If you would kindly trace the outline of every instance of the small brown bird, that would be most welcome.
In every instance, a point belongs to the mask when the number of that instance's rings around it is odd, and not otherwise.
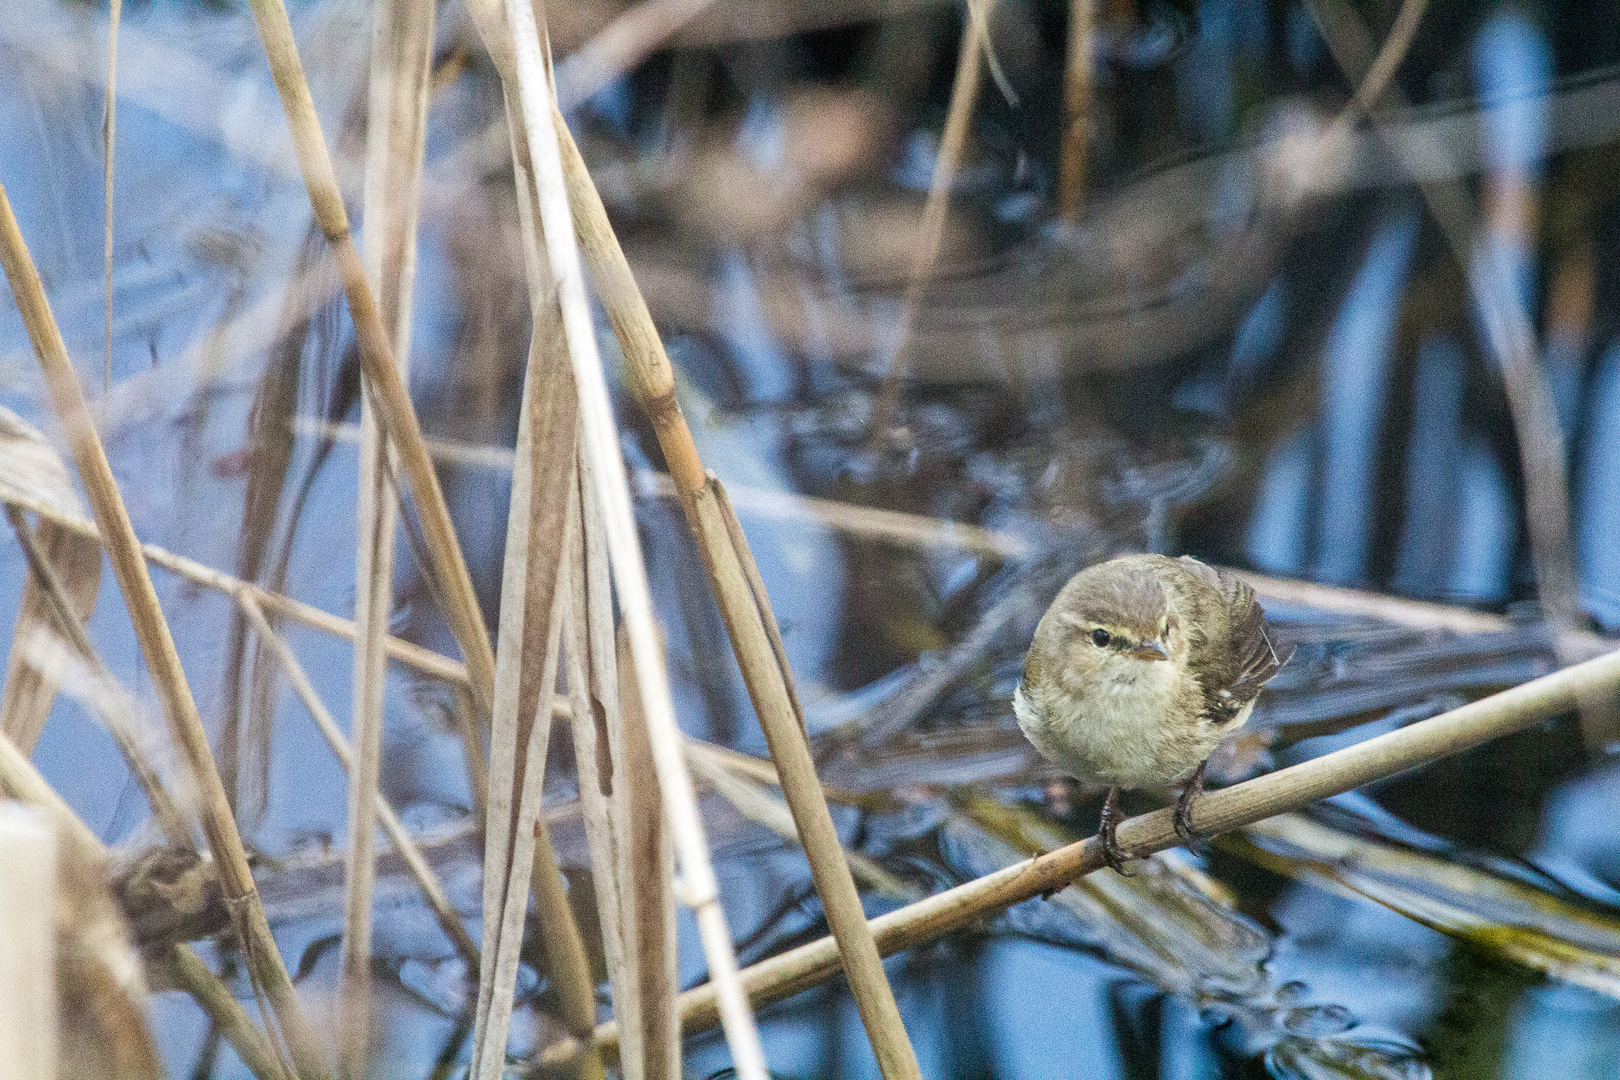
[[[1130,856],[1116,841],[1119,790],[1186,782],[1174,812],[1177,833],[1188,841],[1194,839],[1189,814],[1201,789],[1207,757],[1222,740],[1246,723],[1262,685],[1275,675],[1292,653],[1278,653],[1267,633],[1263,612],[1251,587],[1192,558],[1145,554],[1120,557],[1085,569],[1067,582],[1038,624],[1014,699],[1014,710],[1023,732],[1043,756],[1080,780],[1110,785],[1099,830],[1108,864],[1118,871]]]

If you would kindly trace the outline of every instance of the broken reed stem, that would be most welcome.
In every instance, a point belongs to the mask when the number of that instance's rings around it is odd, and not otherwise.
[[[1069,0],[1066,58],[1063,88],[1057,209],[1060,217],[1072,222],[1077,219],[1084,201],[1092,90],[1092,52],[1093,0]]]
[[[975,17],[971,5],[965,20],[948,110],[920,226],[894,340],[892,356],[875,399],[870,436],[874,449],[884,446],[900,394],[900,388],[908,363],[906,354],[917,309],[923,299],[939,253],[951,187],[961,159],[982,80],[981,55],[984,46],[983,29],[996,0],[983,0],[982,18]]]
[[[141,543],[141,550],[148,562],[197,584],[232,597],[242,593],[251,593],[265,610],[334,637],[354,643],[357,632],[354,622],[225,573],[151,543]],[[385,645],[389,657],[425,674],[457,686],[467,687],[471,684],[465,665],[426,648],[396,637],[387,637]],[[0,476],[0,502],[30,511],[71,532],[100,543],[103,537],[95,523],[30,496],[9,485]]]
[[[128,700],[95,649],[72,607],[64,586],[39,546],[21,510],[7,503],[5,513],[18,539],[34,579],[40,587],[58,630],[73,646],[94,678],[117,690],[120,699]],[[145,796],[168,844],[184,850],[193,847],[190,830],[163,786],[159,774],[149,760],[132,727],[135,714],[132,707],[123,715],[111,715],[110,710],[97,709],[118,746]]]
[[[169,956],[180,983],[213,1020],[258,1080],[285,1080],[286,1073],[266,1035],[254,1025],[228,988],[185,944],[176,945]],[[42,776],[12,740],[0,734],[0,785],[11,797],[49,813],[58,828],[58,842],[75,847],[83,854],[83,861],[109,862],[111,857],[104,845]],[[121,984],[128,975],[113,972],[110,981]]]
[[[435,576],[446,601],[445,617],[462,651],[470,676],[470,686],[481,716],[489,716],[494,677],[494,653],[436,473],[425,447],[420,426],[400,371],[395,364],[382,319],[354,242],[331,162],[297,52],[287,14],[281,0],[249,0],[292,135],[294,146],[317,220],[334,253],[356,334],[363,376],[383,431],[398,455],[416,505]]]
[[[506,0],[506,13],[526,136],[533,167],[548,258],[558,290],[569,353],[579,397],[583,454],[595,479],[590,495],[600,506],[643,713],[646,718],[656,770],[680,866],[679,896],[695,913],[734,1066],[742,1080],[766,1080],[765,1061],[754,1019],[736,979],[736,962],[690,778],[686,770],[652,610],[649,588],[632,511],[628,484],[584,288],[561,153],[566,125],[559,123],[540,48],[539,31],[531,5],[521,0]]]
[[[553,113],[574,223],[599,294],[620,343],[631,385],[654,426],[678,495],[695,536],[751,699],[784,782],[783,789],[803,843],[829,923],[842,945],[856,1004],[884,1077],[909,1077],[920,1073],[879,956],[867,933],[865,914],[817,778],[787,660],[757,569],[718,480],[705,473],[690,432],[675,399],[673,369],[581,156],[560,117]]]
[[[396,508],[388,450],[368,395],[362,395],[356,563],[356,646],[353,659],[352,727],[356,751],[350,772],[339,1038],[341,1072],[354,1077],[365,1075],[371,1023],[371,904],[375,878],[375,837],[380,798],[381,739],[387,662],[383,646],[391,617]],[[363,205],[365,270],[378,303],[402,382],[409,371],[410,331],[427,103],[434,39],[434,5],[373,0],[366,159]]]
[[[1434,762],[1574,710],[1581,700],[1620,695],[1620,653],[1613,653],[1576,665],[1333,753],[1201,796],[1194,808],[1194,829],[1211,837]],[[1021,902],[1061,888],[1105,865],[1099,841],[1091,837],[930,897],[870,921],[880,951],[886,956],[928,942]],[[838,944],[829,936],[748,967],[740,975],[755,1005],[782,1000],[827,979],[838,971]],[[1173,826],[1173,809],[1166,808],[1126,820],[1117,828],[1120,845],[1140,857],[1182,844]],[[682,1033],[689,1035],[714,1026],[716,1013],[711,988],[699,987],[681,994]],[[596,1039],[608,1054],[618,1034],[612,1023],[598,1025]],[[554,1055],[575,1052],[569,1046],[549,1047],[536,1066],[542,1071]]]
[[[4,189],[0,185],[0,257],[48,385],[151,676],[196,791],[204,831],[251,971],[270,999],[300,1074],[307,1080],[323,1079],[330,1072],[297,999],[265,918],[239,834],[194,701],[135,534],[58,329]]]
[[[452,944],[474,970],[478,964],[478,950],[427,859],[380,791],[374,790],[373,795],[378,820]],[[352,748],[317,692],[291,648],[270,623],[254,597],[243,591],[237,599],[247,619],[280,666],[301,702],[316,724],[345,772],[351,772],[355,763]]]

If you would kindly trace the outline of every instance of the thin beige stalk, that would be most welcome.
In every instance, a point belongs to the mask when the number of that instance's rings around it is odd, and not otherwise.
[[[144,656],[176,742],[196,787],[202,823],[250,968],[268,995],[300,1073],[308,1080],[325,1077],[329,1070],[301,1009],[265,918],[218,771],[138,542],[40,282],[4,190],[0,186],[0,258],[42,368]]]
[[[386,654],[383,647],[392,613],[392,582],[396,512],[387,449],[370,401],[362,394],[356,566],[356,647],[354,651],[352,725],[357,752],[350,775],[339,1035],[340,1068],[346,1076],[364,1076],[370,1037],[371,989],[371,903],[375,874],[375,837],[379,794]],[[408,376],[417,225],[426,134],[426,115],[434,42],[434,5],[374,0],[363,215],[365,272],[375,294],[401,380]]]
[[[294,146],[317,220],[333,250],[357,336],[362,372],[382,429],[398,455],[416,505],[434,573],[446,603],[445,616],[463,652],[470,676],[470,686],[482,715],[488,715],[493,692],[494,654],[440,484],[424,445],[420,426],[399,369],[395,364],[382,319],[351,236],[348,220],[282,0],[252,0],[251,6],[292,135]]]
[[[633,388],[651,419],[704,563],[747,687],[783,781],[783,789],[803,843],[830,926],[839,939],[858,1010],[884,1077],[918,1077],[918,1066],[878,954],[867,933],[865,914],[817,778],[788,664],[762,582],[718,480],[704,472],[691,435],[675,399],[673,371],[584,163],[559,116],[553,113],[574,222],[608,317],[618,335]]]
[[[250,592],[266,611],[351,643],[356,639],[356,628],[353,622],[281,594],[242,580],[154,544],[143,543],[140,550],[149,562],[194,583],[229,596]],[[389,657],[428,675],[466,688],[471,683],[465,665],[415,644],[395,637],[388,637],[385,643]],[[94,522],[62,510],[15,488],[0,477],[0,501],[35,513],[41,518],[77,536],[101,542],[101,534]]]
[[[1202,835],[1215,836],[1421,766],[1570,712],[1589,696],[1620,692],[1620,653],[1610,653],[1333,753],[1201,796],[1195,806],[1193,828]],[[1100,842],[1093,836],[999,872],[987,875],[871,920],[870,925],[881,953],[890,955],[937,938],[1028,899],[1059,889],[1104,866]],[[741,974],[751,1000],[758,1005],[781,1000],[828,979],[839,970],[837,943],[828,936],[746,968]],[[1139,857],[1182,844],[1174,829],[1171,807],[1126,820],[1118,828],[1119,844]],[[680,1007],[683,1031],[687,1035],[713,1027],[718,1019],[711,987],[699,987],[681,994]],[[597,1042],[608,1055],[618,1032],[610,1022],[597,1027]],[[543,1070],[554,1055],[576,1052],[561,1044],[548,1050],[537,1065]]]
[[[13,802],[0,804],[0,862],[8,868],[0,877],[0,915],[6,929],[0,936],[0,1080],[54,1080],[57,1074],[57,1001],[55,936],[53,918],[56,907],[57,845],[51,829],[40,812]]]
[[[976,17],[971,9],[963,31],[951,97],[919,230],[895,334],[891,360],[874,401],[871,436],[874,447],[885,444],[908,363],[906,353],[917,309],[922,302],[938,256],[949,202],[949,190],[958,169],[982,81],[981,58],[985,44],[982,31],[995,0],[984,0],[982,16]]]
[[[1063,90],[1057,211],[1062,218],[1072,221],[1078,218],[1084,200],[1087,157],[1091,127],[1090,115],[1092,94],[1093,36],[1093,0],[1070,0]]]
[[[107,73],[104,94],[103,129],[104,201],[104,268],[105,284],[103,401],[110,392],[112,357],[113,285],[114,162],[115,158],[117,59],[122,0],[110,0]]]
[[[168,844],[188,849],[193,845],[190,830],[163,785],[134,728],[134,718],[140,714],[131,697],[124,692],[101,659],[73,608],[66,589],[38,544],[21,510],[8,505],[4,510],[30,566],[31,578],[39,584],[57,631],[73,646],[89,671],[90,677],[98,686],[91,696],[106,727],[113,737],[145,796]]]
[[[374,789],[373,794],[377,819],[452,944],[474,970],[478,964],[478,950],[459,915],[451,904],[437,875],[384,796]],[[237,597],[246,618],[281,668],[302,703],[346,772],[352,772],[355,760],[353,750],[285,639],[271,625],[257,601],[245,591]]]
[[[734,1066],[742,1080],[766,1080],[765,1061],[754,1020],[737,980],[735,954],[723,913],[706,840],[682,752],[652,610],[650,594],[632,511],[628,484],[584,288],[560,146],[565,126],[558,123],[532,8],[522,0],[507,0],[506,12],[529,153],[532,161],[548,260],[558,289],[567,344],[579,397],[583,454],[595,479],[590,495],[599,503],[643,714],[647,723],[655,767],[680,866],[679,896],[695,913]]]

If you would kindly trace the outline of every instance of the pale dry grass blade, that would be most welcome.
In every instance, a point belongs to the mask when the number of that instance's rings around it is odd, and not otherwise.
[[[4,189],[0,186],[0,256],[73,453],[144,656],[171,727],[171,737],[180,750],[198,794],[202,822],[250,967],[271,1001],[300,1072],[309,1080],[325,1077],[329,1071],[298,1001],[265,919],[240,838],[193,699],[136,536],[91,419],[85,399]]]
[[[396,812],[379,791],[374,791],[376,817],[394,848],[398,852],[452,945],[467,961],[470,969],[477,969],[479,956],[478,950],[459,915],[451,904],[442,884],[423,853],[405,829]],[[250,594],[244,593],[237,598],[249,622],[274,657],[345,771],[352,771],[355,759],[352,748],[316,691],[296,656],[283,638],[270,624],[256,600]]]
[[[629,488],[586,297],[560,146],[561,134],[533,10],[525,3],[507,0],[506,12],[529,153],[532,161],[548,261],[559,292],[568,351],[579,396],[583,454],[596,479],[590,496],[599,501],[624,625],[635,666],[635,683],[648,727],[655,767],[680,864],[679,897],[694,911],[713,983],[721,997],[723,1025],[735,1066],[743,1080],[764,1080],[766,1069],[754,1019],[736,979],[736,961],[690,780],[685,769],[630,500]]]
[[[25,578],[7,658],[4,689],[0,693],[0,728],[26,752],[31,752],[57,694],[61,679],[60,671],[31,664],[21,646],[33,635],[35,627],[52,622],[53,604],[34,573]],[[12,412],[0,406],[0,475],[12,484],[34,492],[53,505],[78,515],[83,509],[65,465],[41,432]],[[100,545],[41,514],[36,537],[47,564],[61,580],[73,617],[81,623],[93,612],[101,580],[102,556]]]
[[[369,399],[362,395],[356,574],[356,646],[354,656],[352,726],[357,753],[350,773],[348,847],[342,956],[343,984],[340,1014],[340,1062],[345,1075],[364,1075],[370,1036],[371,899],[375,873],[375,838],[379,793],[386,653],[383,647],[393,609],[392,584],[396,518],[388,451]],[[363,218],[365,267],[402,381],[408,378],[417,227],[426,136],[426,115],[434,42],[434,5],[376,0],[372,6],[372,41]]]
[[[0,877],[0,919],[6,930],[0,937],[0,1080],[54,1080],[57,1074],[57,1005],[55,936],[53,918],[56,905],[56,841],[48,824],[38,812],[11,801],[0,805],[0,863],[8,868]]]
[[[1427,764],[1575,710],[1581,699],[1620,690],[1620,653],[1610,653],[1347,748],[1202,796],[1195,805],[1193,828],[1202,836],[1218,835]],[[964,884],[871,920],[870,926],[881,953],[887,956],[932,940],[1023,901],[1067,886],[1078,878],[1104,867],[1101,843],[1093,837]],[[741,973],[751,1000],[758,1004],[782,1000],[832,977],[840,969],[837,943],[829,936],[755,964]],[[1180,845],[1170,807],[1124,821],[1117,830],[1120,845],[1140,857]],[[684,992],[679,1000],[683,1030],[689,1034],[714,1027],[719,1017],[712,988],[705,986]],[[608,1055],[619,1033],[610,1023],[598,1026],[596,1040]],[[574,1053],[576,1048],[560,1045],[549,1049],[537,1065],[543,1069],[554,1055]]]

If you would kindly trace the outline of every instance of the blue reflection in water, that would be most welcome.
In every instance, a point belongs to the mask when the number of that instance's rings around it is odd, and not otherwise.
[[[1591,394],[1588,431],[1576,480],[1576,506],[1575,539],[1583,604],[1606,628],[1620,627],[1620,343],[1612,344],[1600,359]]]

